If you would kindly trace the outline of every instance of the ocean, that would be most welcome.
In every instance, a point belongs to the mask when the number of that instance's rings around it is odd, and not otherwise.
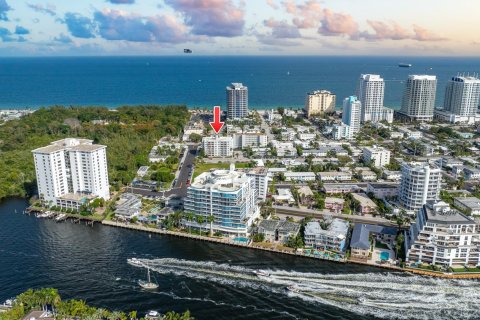
[[[360,73],[378,73],[386,80],[385,105],[392,108],[399,108],[405,80],[409,74],[432,74],[438,76],[437,97],[437,106],[442,105],[446,81],[459,73],[480,73],[480,58],[398,57],[295,57],[236,56],[230,57],[183,55],[167,57],[102,57],[0,58],[0,109],[17,108],[35,108],[54,105],[106,106],[112,108],[124,105],[157,104],[186,104],[189,108],[208,107],[215,105],[225,106],[225,87],[232,82],[240,82],[249,87],[249,104],[250,108],[303,107],[306,93],[313,90],[326,89],[337,94],[337,107],[341,106],[342,99],[354,93]],[[398,62],[412,63],[412,68],[398,68]]]
[[[336,263],[239,248],[168,236],[156,235],[104,226],[97,224],[93,227],[69,222],[58,223],[22,214],[28,203],[21,199],[11,199],[0,202],[0,303],[30,288],[57,287],[63,298],[77,298],[95,306],[118,310],[138,310],[141,316],[151,309],[163,312],[170,310],[183,311],[189,309],[196,320],[229,320],[233,319],[254,320],[313,319],[336,320],[407,319],[423,320],[438,319],[480,319],[480,294],[479,281],[434,279],[358,265]],[[159,287],[157,291],[145,291],[138,286],[138,279],[146,279],[146,268],[129,265],[126,259],[135,257],[150,267]],[[271,274],[268,278],[257,277],[252,272],[262,268]],[[299,293],[287,292],[284,287],[293,285],[299,289]]]

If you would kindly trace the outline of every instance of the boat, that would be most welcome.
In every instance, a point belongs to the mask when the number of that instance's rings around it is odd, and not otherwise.
[[[66,214],[62,214],[64,213],[60,214],[55,218],[56,222],[59,222],[65,219],[66,218]]]
[[[285,288],[286,290],[291,292],[298,293],[300,291],[295,285],[292,285],[288,286]]]
[[[258,276],[269,277],[270,277],[270,273],[266,272],[268,271],[262,270],[258,269],[260,270],[254,270],[253,273]]]
[[[412,67],[412,64],[406,63],[399,63],[398,66],[401,67],[407,68]]]
[[[155,320],[160,319],[163,317],[158,311],[152,310],[145,315],[145,319],[151,320]]]
[[[149,290],[154,290],[158,288],[159,286],[158,284],[151,282],[150,271],[150,269],[147,265],[147,281],[139,280],[138,283],[142,288]]]
[[[190,54],[191,52],[192,54],[192,50],[190,49],[184,49],[184,53]]]
[[[15,299],[13,298],[9,299],[7,299],[4,303],[0,305],[0,309],[10,309],[12,308],[15,301]]]
[[[139,260],[136,258],[130,258],[132,259],[127,259],[127,262],[132,265],[139,266],[143,266],[143,263]]]

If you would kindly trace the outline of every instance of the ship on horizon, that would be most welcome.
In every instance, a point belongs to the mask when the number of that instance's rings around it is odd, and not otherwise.
[[[407,68],[412,67],[412,64],[406,63],[399,63],[398,66],[400,67]]]

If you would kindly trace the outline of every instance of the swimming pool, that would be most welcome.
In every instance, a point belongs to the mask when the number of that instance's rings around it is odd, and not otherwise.
[[[250,239],[249,238],[241,237],[237,237],[232,240],[238,242],[248,243]]]
[[[380,257],[381,260],[388,260],[389,258],[389,253],[387,252],[381,252]]]

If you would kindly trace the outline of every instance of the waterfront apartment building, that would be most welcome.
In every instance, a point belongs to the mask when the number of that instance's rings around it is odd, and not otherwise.
[[[254,189],[255,187],[257,199],[260,201],[265,201],[267,196],[268,190],[268,183],[270,179],[268,173],[268,169],[264,167],[255,167],[257,168],[245,169],[245,171],[248,177],[252,178]]]
[[[478,111],[478,108],[480,100],[480,79],[472,76],[457,76],[451,78],[447,85],[445,93],[444,106],[443,110],[459,116],[470,117],[474,117]]]
[[[72,138],[68,138],[62,140],[56,141],[45,147],[39,148],[32,151],[34,158],[39,198],[51,205],[60,205],[77,209],[80,207],[81,202],[87,198],[100,197],[106,200],[110,199],[108,172],[106,154],[106,146],[103,145],[93,144],[93,140]]]
[[[212,137],[205,137],[202,139],[202,143],[205,155],[208,157],[233,157],[233,139],[231,136],[225,137],[214,136]]]
[[[433,166],[427,163],[418,163],[412,162],[410,163],[403,163],[401,167],[401,181],[399,191],[399,199],[402,206],[409,210],[419,210],[428,200],[437,200],[439,196],[441,184],[441,169]]]
[[[256,192],[253,179],[244,172],[236,171],[233,163],[229,170],[216,170],[212,172],[205,172],[199,175],[193,182],[187,191],[187,195],[184,202],[184,211],[188,213],[190,212],[204,217],[205,221],[211,216],[213,217],[212,228],[214,232],[231,235],[239,235],[246,236],[253,222],[259,215],[259,208],[256,204]],[[210,229],[210,223],[206,223],[202,226],[195,222],[185,221],[184,224],[204,229]]]
[[[248,115],[248,88],[241,83],[232,83],[231,85],[226,87],[227,111],[227,119],[242,119]]]
[[[447,203],[439,202],[429,201],[418,210],[415,223],[411,224],[408,236],[405,238],[406,256],[406,261],[412,263],[427,263],[447,267],[479,266],[480,262],[480,238],[479,227],[473,218],[467,216],[461,213],[457,210],[451,209]]]
[[[382,147],[374,146],[370,147],[365,147],[363,150],[363,159],[365,163],[372,163],[375,167],[380,168],[385,166],[389,164],[390,162],[390,156],[391,152],[389,150]]]
[[[411,120],[420,121],[431,121],[433,118],[435,102],[437,81],[436,76],[430,75],[410,75],[407,80],[403,95],[400,113],[405,117]]]
[[[343,253],[345,249],[349,227],[349,223],[347,221],[335,218],[326,226],[326,229],[322,228],[320,222],[316,221],[308,222],[305,228],[304,234],[305,246],[317,249],[328,250]]]
[[[305,109],[308,118],[309,118],[315,115],[321,115],[325,113],[333,113],[335,110],[336,99],[336,95],[331,93],[330,91],[324,90],[318,90],[307,94],[305,104]]]
[[[348,138],[354,138],[356,134],[360,131],[361,115],[361,104],[358,100],[356,96],[351,96],[344,99],[343,106],[342,123],[349,126],[348,130]]]

